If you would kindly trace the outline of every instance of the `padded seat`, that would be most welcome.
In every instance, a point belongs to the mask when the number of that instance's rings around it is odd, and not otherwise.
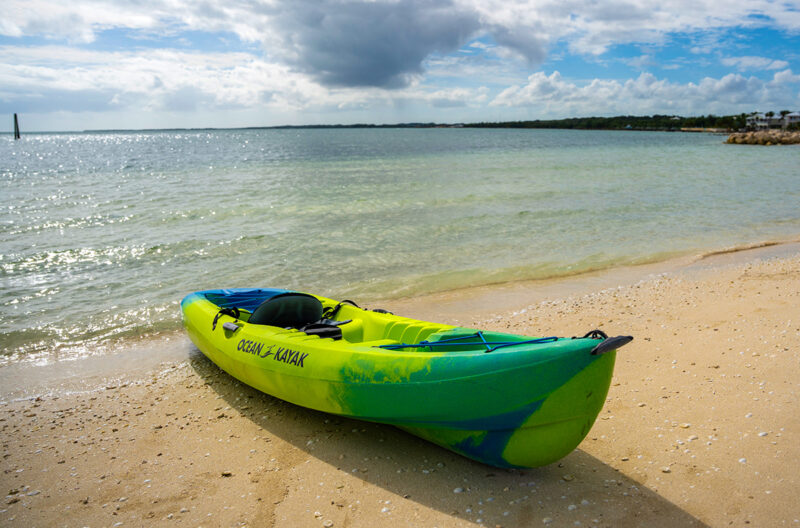
[[[249,319],[248,323],[267,325],[283,328],[292,328],[299,329],[307,325],[320,321],[323,309],[322,304],[317,298],[311,295],[297,292],[287,292],[272,297],[261,304],[254,310]]]

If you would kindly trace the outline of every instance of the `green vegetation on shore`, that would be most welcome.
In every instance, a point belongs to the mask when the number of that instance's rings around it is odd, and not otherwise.
[[[444,128],[449,127],[482,128],[529,128],[562,129],[613,130],[648,130],[677,131],[683,129],[704,129],[737,130],[746,127],[747,114],[716,116],[710,114],[706,116],[685,117],[664,115],[642,116],[587,117],[546,120],[513,121],[507,122],[489,122],[449,124],[428,122],[423,123],[371,124],[330,125],[293,125],[269,127],[262,128],[290,129],[305,128]]]
[[[698,131],[731,132],[745,130],[748,126],[748,117],[756,114],[742,114],[719,116],[713,114],[687,117],[666,115],[638,116],[631,115],[608,117],[579,117],[549,120],[538,120],[494,122],[459,123],[412,122],[388,124],[371,124],[367,123],[345,124],[320,124],[238,127],[233,129],[242,130],[286,129],[334,129],[425,128],[494,128],[616,130],[669,131]],[[161,132],[171,130],[225,130],[225,128],[180,128],[176,129],[141,129],[135,131],[144,132]],[[104,133],[109,132],[128,132],[132,130],[85,130],[84,132]],[[792,125],[790,130],[798,125]],[[775,113],[769,111],[767,115]]]
[[[746,126],[746,114],[723,116],[709,115],[705,116],[685,117],[664,115],[640,116],[589,117],[548,120],[517,121],[511,122],[465,124],[464,127],[485,128],[548,128],[571,129],[606,130],[653,130],[676,131],[683,129],[710,129],[737,130]]]
[[[278,126],[265,128],[291,129],[300,128],[449,128],[455,127],[476,128],[525,128],[558,129],[615,130],[645,130],[668,131],[716,129],[722,131],[731,131],[745,128],[747,123],[747,114],[742,113],[737,115],[717,116],[713,115],[685,117],[668,115],[596,117],[583,117],[548,120],[540,120],[446,124],[442,123],[419,123],[375,124]]]

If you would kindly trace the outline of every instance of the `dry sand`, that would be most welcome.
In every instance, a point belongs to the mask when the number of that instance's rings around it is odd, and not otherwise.
[[[800,488],[800,350],[800,252],[790,257],[759,260],[754,253],[745,263],[702,266],[588,293],[533,302],[498,315],[459,313],[460,323],[535,335],[579,335],[597,326],[611,334],[634,334],[635,341],[621,350],[607,404],[583,444],[559,463],[528,471],[502,470],[475,463],[391,427],[343,419],[300,408],[254,391],[215,368],[183,338],[171,342],[188,358],[167,369],[92,390],[7,401],[0,406],[3,451],[1,485],[6,494],[0,507],[1,526],[285,526],[290,527],[451,526],[755,526],[800,526],[796,494]],[[395,304],[420,314],[434,305],[418,300]]]

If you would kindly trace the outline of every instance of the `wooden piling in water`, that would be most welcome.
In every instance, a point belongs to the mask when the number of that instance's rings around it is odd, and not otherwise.
[[[20,134],[18,121],[18,117],[16,113],[14,113],[14,139],[16,140],[20,139]]]

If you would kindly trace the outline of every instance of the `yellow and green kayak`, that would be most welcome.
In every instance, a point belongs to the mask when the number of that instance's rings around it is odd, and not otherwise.
[[[294,404],[338,415],[392,425],[472,459],[498,467],[530,468],[551,463],[573,451],[588,433],[604,403],[612,376],[616,349],[633,339],[629,336],[608,337],[598,330],[579,338],[532,337],[464,328],[410,319],[379,310],[365,310],[348,301],[339,302],[324,297],[278,289],[235,289],[204,290],[187,295],[181,303],[184,326],[195,345],[218,366],[247,385]]]

